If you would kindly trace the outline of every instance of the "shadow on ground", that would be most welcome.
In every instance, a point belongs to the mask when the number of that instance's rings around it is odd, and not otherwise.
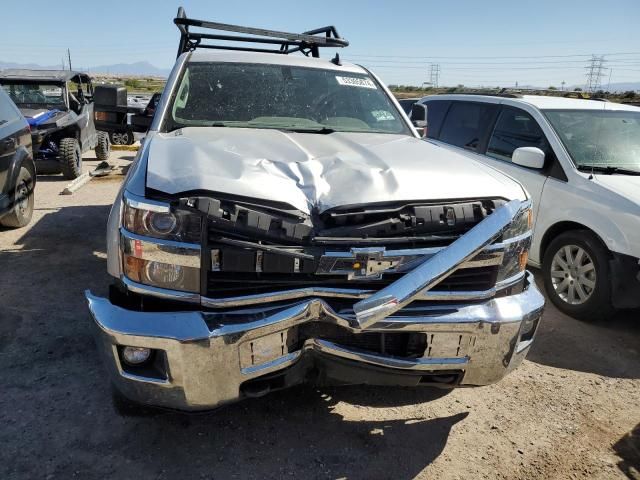
[[[430,401],[442,394],[430,390],[348,387],[317,390],[311,387],[298,387],[261,398],[230,406],[209,414],[193,415],[161,413],[144,418],[126,418],[119,439],[104,444],[112,449],[108,454],[121,459],[114,471],[127,478],[149,474],[154,478],[178,478],[182,476],[193,478],[323,478],[374,479],[378,478],[413,479],[442,453],[454,425],[466,418],[467,412],[436,418],[400,418],[389,420],[365,418],[349,421],[338,413],[340,403],[363,406],[392,407]],[[108,449],[98,445],[95,455]]]
[[[436,400],[446,392],[438,390],[361,387],[324,388],[300,387],[230,406],[206,415],[186,415],[164,412],[144,417],[121,417],[113,410],[107,376],[97,357],[92,337],[92,325],[82,293],[87,288],[104,295],[108,281],[103,243],[109,205],[50,209],[19,238],[14,247],[0,253],[0,292],[0,377],[3,381],[0,402],[0,478],[106,478],[323,478],[330,477],[411,479],[441,455],[453,427],[467,416],[466,411],[437,418],[412,418],[410,407],[401,411],[395,408]],[[376,418],[377,407],[388,419]],[[349,408],[349,421],[339,413]]]
[[[534,362],[558,368],[587,372],[614,378],[640,378],[640,311],[621,311],[613,317],[592,323],[575,319],[561,313],[551,302],[547,300],[545,313],[533,346],[527,358]],[[544,292],[543,283],[537,279],[538,287]]]
[[[631,480],[640,480],[640,423],[634,429],[623,437],[613,446],[614,450],[622,460],[618,464],[618,465],[622,472],[626,474]]]

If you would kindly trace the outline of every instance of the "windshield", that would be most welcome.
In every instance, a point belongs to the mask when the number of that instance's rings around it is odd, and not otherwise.
[[[182,77],[164,127],[168,131],[188,126],[211,126],[268,128],[325,133],[336,131],[398,133],[412,134],[407,126],[401,119],[401,115],[378,84],[368,75],[332,70],[265,64],[219,63],[191,63],[187,67]]]
[[[29,108],[38,107],[54,108],[59,107],[64,107],[64,89],[60,84],[46,83],[36,83],[30,82],[28,83],[13,83],[3,84],[2,87],[9,95],[16,105]]]
[[[575,163],[579,168],[606,167],[640,171],[640,112],[630,111],[586,110],[564,110],[562,111],[545,111],[546,116],[558,134]]]

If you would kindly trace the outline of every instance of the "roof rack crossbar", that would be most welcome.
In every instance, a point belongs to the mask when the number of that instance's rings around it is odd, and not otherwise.
[[[329,26],[305,32],[299,34],[234,25],[195,19],[187,18],[183,8],[179,7],[177,15],[174,21],[181,34],[178,52],[178,56],[183,53],[201,48],[290,54],[298,51],[308,56],[310,54],[315,57],[319,57],[319,47],[348,47],[348,42],[340,37],[335,27]],[[281,45],[278,51],[248,47],[232,47],[225,45],[203,43],[203,40],[219,40],[229,42],[253,43]],[[241,36],[195,32],[190,32],[188,27],[193,27],[237,33],[253,36]]]

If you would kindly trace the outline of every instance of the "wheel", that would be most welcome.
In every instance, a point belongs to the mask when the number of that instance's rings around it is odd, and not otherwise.
[[[592,232],[585,230],[576,230],[563,233],[553,240],[544,253],[543,264],[543,276],[546,291],[550,299],[558,309],[570,316],[585,320],[605,320],[614,310],[611,301],[611,295],[609,259],[609,252],[599,239]]]
[[[111,132],[110,136],[112,144],[117,145],[130,145],[134,143],[134,139],[133,132],[128,130],[121,132]]]
[[[108,134],[105,132],[97,132],[97,143],[95,149],[96,156],[98,160],[104,161],[108,160],[110,151],[110,143]]]
[[[0,219],[0,224],[7,227],[18,228],[27,225],[31,219],[33,213],[35,196],[34,195],[34,179],[32,174],[26,167],[21,167],[14,191],[14,205],[12,211]]]
[[[66,179],[74,179],[78,177],[82,174],[82,155],[79,143],[76,138],[64,138],[60,141],[59,150],[61,162],[62,173]]]

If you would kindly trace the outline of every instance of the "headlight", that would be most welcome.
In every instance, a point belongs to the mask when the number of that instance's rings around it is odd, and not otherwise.
[[[122,254],[123,270],[126,277],[134,282],[164,289],[196,293],[200,291],[200,216],[187,212],[173,211],[168,204],[143,199],[139,200],[125,197],[123,206],[122,227],[120,238],[120,249]]]
[[[200,269],[196,268],[147,260],[124,254],[124,272],[127,277],[135,282],[165,289],[197,293],[200,289]]]
[[[528,255],[531,244],[531,237],[530,233],[533,226],[533,215],[530,205],[518,213],[514,220],[504,233],[502,239],[504,247],[504,254],[503,261],[498,273],[498,282],[512,278],[521,273],[525,270],[528,260]]]
[[[200,242],[200,218],[196,215],[171,210],[168,204],[151,203],[145,204],[125,199],[122,222],[125,229],[136,234],[156,238],[187,242]]]
[[[515,219],[504,233],[503,236],[503,240],[511,239],[525,234],[532,229],[533,225],[533,215],[531,207],[528,207],[519,212]]]

